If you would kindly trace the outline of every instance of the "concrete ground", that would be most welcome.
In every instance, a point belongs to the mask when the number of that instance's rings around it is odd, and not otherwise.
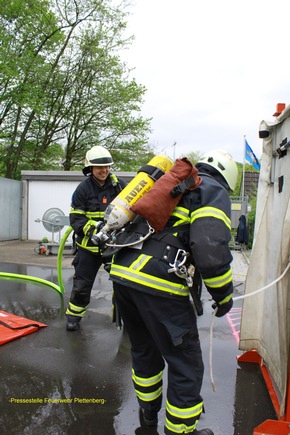
[[[111,284],[105,271],[101,270],[95,282],[90,306],[78,332],[66,332],[64,312],[69,298],[72,281],[73,269],[71,265],[72,255],[65,253],[62,260],[62,275],[65,288],[64,296],[46,286],[4,278],[0,279],[0,310],[48,325],[35,332],[2,345],[0,365],[1,386],[0,401],[1,406],[0,423],[1,434],[70,435],[163,435],[165,411],[164,403],[160,412],[158,428],[148,429],[139,418],[138,406],[131,381],[130,345],[125,331],[117,329],[111,320]],[[238,363],[237,355],[241,354],[238,348],[239,325],[242,309],[242,301],[237,301],[229,315],[214,320],[212,347],[212,380],[210,374],[210,326],[212,319],[212,302],[208,293],[204,290],[202,295],[204,314],[198,318],[198,323],[205,367],[205,374],[202,394],[205,404],[205,412],[200,419],[199,428],[210,427],[216,435],[251,435],[254,428],[267,419],[276,419],[274,411],[259,368],[256,364]],[[38,242],[0,242],[0,272],[24,275],[58,283],[56,255],[39,255],[34,252]],[[233,252],[233,270],[236,295],[242,295],[247,271],[247,257],[240,252]],[[163,384],[166,390],[166,376]]]

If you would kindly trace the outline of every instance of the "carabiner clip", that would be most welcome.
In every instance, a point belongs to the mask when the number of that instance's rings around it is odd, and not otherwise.
[[[179,277],[184,274],[184,270],[186,270],[186,268],[184,265],[186,262],[187,257],[187,253],[186,251],[182,249],[178,249],[173,263],[169,263],[170,269],[168,269],[168,273],[170,273],[175,272]],[[182,254],[182,259],[179,259],[179,258]]]
[[[186,251],[182,249],[178,249],[173,263],[169,263],[170,266],[175,269],[178,267],[178,268],[184,265],[186,261],[187,257],[187,253]],[[181,255],[183,256],[182,260],[179,260],[179,256]]]

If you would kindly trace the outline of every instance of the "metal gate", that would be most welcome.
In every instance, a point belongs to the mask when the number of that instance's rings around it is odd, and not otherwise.
[[[0,209],[2,213],[2,219],[0,229],[0,241],[17,240],[21,238],[21,215],[22,193],[22,185],[21,181],[18,181],[4,178],[0,178]]]

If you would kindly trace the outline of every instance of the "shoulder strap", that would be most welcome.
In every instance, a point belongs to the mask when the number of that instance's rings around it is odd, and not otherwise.
[[[110,179],[111,177],[112,184],[115,188],[118,194],[119,193],[122,191],[122,187],[120,182],[119,181],[118,177],[114,174],[110,174]]]
[[[170,194],[172,198],[175,198],[182,194],[186,193],[189,189],[195,185],[195,182],[194,177],[189,177],[189,178],[176,185],[171,191]]]

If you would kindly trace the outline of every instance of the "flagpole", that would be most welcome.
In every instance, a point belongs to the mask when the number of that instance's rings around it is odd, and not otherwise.
[[[245,163],[246,147],[246,137],[244,134],[244,145],[243,158],[243,162],[242,179],[242,201],[244,198],[244,186],[245,170]]]

